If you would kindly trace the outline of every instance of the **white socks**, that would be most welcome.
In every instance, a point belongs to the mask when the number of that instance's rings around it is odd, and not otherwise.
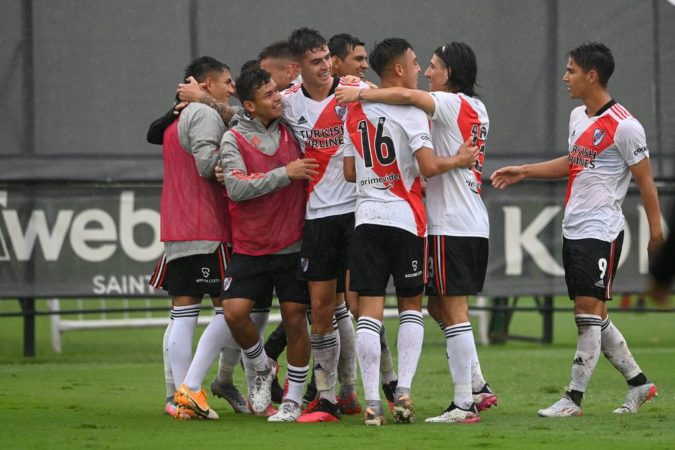
[[[357,325],[356,338],[356,347],[364,390],[365,401],[380,401],[379,385],[381,348],[380,343],[380,330],[383,322],[373,318],[362,316],[358,319]]]
[[[344,397],[354,391],[354,386],[357,380],[356,365],[357,360],[356,351],[356,339],[354,327],[345,302],[343,304],[335,308],[335,318],[337,321],[340,343],[340,348],[338,366],[338,379],[340,383],[340,396]]]
[[[184,382],[190,390],[196,391],[200,389],[206,375],[214,360],[224,347],[238,347],[223,317],[223,307],[214,307],[215,314],[200,338],[191,364],[185,378]],[[230,385],[231,383],[231,374],[230,376]]]
[[[638,375],[642,372],[640,368],[629,350],[625,340],[621,333],[607,317],[602,323],[601,328],[601,349],[604,355],[618,371],[622,373],[626,380],[630,380]]]
[[[242,349],[245,356],[253,370],[260,372],[265,373],[269,370],[268,359],[267,355],[265,353],[263,343],[260,339],[255,345],[250,348],[246,349]]]
[[[325,398],[334,404],[336,401],[335,388],[336,384],[338,359],[340,349],[338,339],[338,334],[335,330],[331,332],[323,334],[311,334],[311,344],[314,361],[314,369],[316,385],[320,398]]]
[[[287,368],[288,388],[287,392],[283,400],[291,400],[297,404],[302,405],[303,388],[307,377],[309,366],[299,367],[288,364]]]
[[[468,321],[451,326],[445,327],[444,331],[446,338],[446,351],[448,359],[448,364],[454,385],[454,402],[456,406],[465,410],[470,408],[473,402],[472,393],[472,372],[474,355],[476,355],[476,349],[471,325]]]
[[[169,339],[174,320],[173,317],[173,310],[171,310],[169,318],[170,319],[163,337],[163,360],[167,399],[173,399],[176,389],[171,368],[169,352]]]
[[[173,312],[174,318],[169,337],[168,351],[171,364],[171,368],[175,386],[179,386],[183,383],[192,359],[192,343],[197,323],[201,305],[195,305],[173,307]]]
[[[397,389],[411,389],[412,382],[422,350],[424,334],[424,325],[423,316],[421,312],[413,310],[407,310],[399,314],[399,325],[397,346],[398,354],[398,380]]]
[[[601,348],[601,326],[602,320],[600,316],[587,314],[576,314],[575,321],[578,329],[577,348],[572,366],[571,375],[572,379],[568,387],[569,390],[584,392],[598,361]]]

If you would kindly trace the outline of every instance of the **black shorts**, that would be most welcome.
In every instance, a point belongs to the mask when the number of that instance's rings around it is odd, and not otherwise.
[[[298,272],[301,279],[309,281],[324,281],[338,279],[342,273],[342,292],[344,291],[344,273],[347,267],[347,258],[349,246],[354,230],[354,213],[343,214],[305,221],[302,246],[300,254],[300,268]],[[340,283],[338,283],[338,292],[340,292]]]
[[[230,261],[231,248],[221,243],[214,253],[208,254],[191,255],[173,260],[167,263],[165,255],[157,264],[149,282],[152,287],[165,289],[171,297],[186,296],[202,298],[206,293],[212,298],[219,298],[224,275]]]
[[[412,297],[423,293],[427,272],[425,239],[400,228],[369,224],[358,225],[355,230],[350,249],[350,289],[357,292],[363,296],[384,296],[390,275],[393,277],[397,295],[404,297]]]
[[[570,299],[574,300],[578,296],[592,297],[603,301],[612,300],[612,287],[622,248],[624,234],[623,230],[612,243],[595,239],[588,239],[572,240],[563,238],[563,260],[566,282]]]
[[[242,298],[249,299],[255,302],[254,309],[261,309],[271,304],[275,290],[280,303],[291,302],[309,304],[309,296],[305,282],[297,279],[297,272],[299,252],[289,254],[253,256],[234,253],[227,269],[222,286],[223,290],[221,295],[222,299]]]
[[[487,238],[431,235],[428,239],[429,269],[429,281],[426,287],[426,294],[430,296],[436,296],[440,295],[455,296],[475,295],[483,289],[488,260],[489,242]]]

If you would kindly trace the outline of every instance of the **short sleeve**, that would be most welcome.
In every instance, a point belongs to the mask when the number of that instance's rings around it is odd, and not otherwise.
[[[434,114],[431,117],[432,121],[437,122],[446,126],[456,123],[459,113],[461,105],[461,101],[458,95],[452,93],[442,92],[432,92],[430,94],[435,104]]]
[[[620,155],[629,166],[635,165],[643,159],[649,157],[649,154],[644,130],[641,124],[633,118],[629,118],[620,122],[616,130],[614,138],[616,144]]]
[[[424,112],[418,108],[410,107],[405,119],[401,125],[407,137],[411,150],[412,148],[413,153],[423,147],[429,148],[433,149],[428,118]]]
[[[354,146],[348,131],[346,125],[343,125],[343,142],[341,146],[343,157],[354,157],[355,155]]]

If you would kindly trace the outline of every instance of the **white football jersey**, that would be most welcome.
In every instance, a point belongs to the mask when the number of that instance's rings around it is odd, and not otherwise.
[[[409,106],[388,105],[379,103],[355,103],[350,105],[345,123],[345,133],[344,156],[351,156],[355,157],[357,199],[354,225],[373,224],[400,228],[421,237],[426,237],[426,213],[422,197],[422,188],[420,175],[414,152],[423,147],[432,148],[427,116],[419,109]]]
[[[347,107],[338,105],[332,92],[327,98],[320,102],[313,100],[305,92],[301,83],[287,89],[282,93],[283,109],[283,118],[290,126],[306,157],[316,159],[319,165],[319,174],[308,184],[308,198],[306,219],[314,219],[354,212],[356,200],[356,191],[354,185],[345,180],[343,170],[343,159],[341,147],[343,142],[343,123]],[[333,88],[337,87],[337,78]]]
[[[629,167],[649,157],[644,130],[640,123],[621,105],[612,100],[594,116],[589,118],[584,105],[576,108],[571,112],[569,128],[569,175],[563,224],[563,235],[569,239],[580,239],[591,238],[609,242],[613,242],[623,229],[625,220],[621,209],[631,178],[631,173]]]
[[[455,156],[462,144],[471,136],[475,136],[480,150],[478,162],[473,168],[466,169],[458,168],[427,179],[426,199],[429,235],[480,237],[489,238],[489,223],[487,210],[481,198],[482,171],[485,155],[485,147],[489,126],[489,119],[484,104],[477,98],[467,96],[461,93],[433,92],[431,95],[435,104],[435,110],[432,118],[431,133],[436,155],[442,157]]]

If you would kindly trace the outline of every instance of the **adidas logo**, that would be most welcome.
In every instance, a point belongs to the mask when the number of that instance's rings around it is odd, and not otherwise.
[[[305,116],[300,116],[299,121],[298,119],[298,124],[303,124],[307,123],[307,120],[303,117]]]
[[[596,288],[597,287],[602,288],[604,289],[605,285],[604,286],[604,282],[602,279],[595,283]]]

